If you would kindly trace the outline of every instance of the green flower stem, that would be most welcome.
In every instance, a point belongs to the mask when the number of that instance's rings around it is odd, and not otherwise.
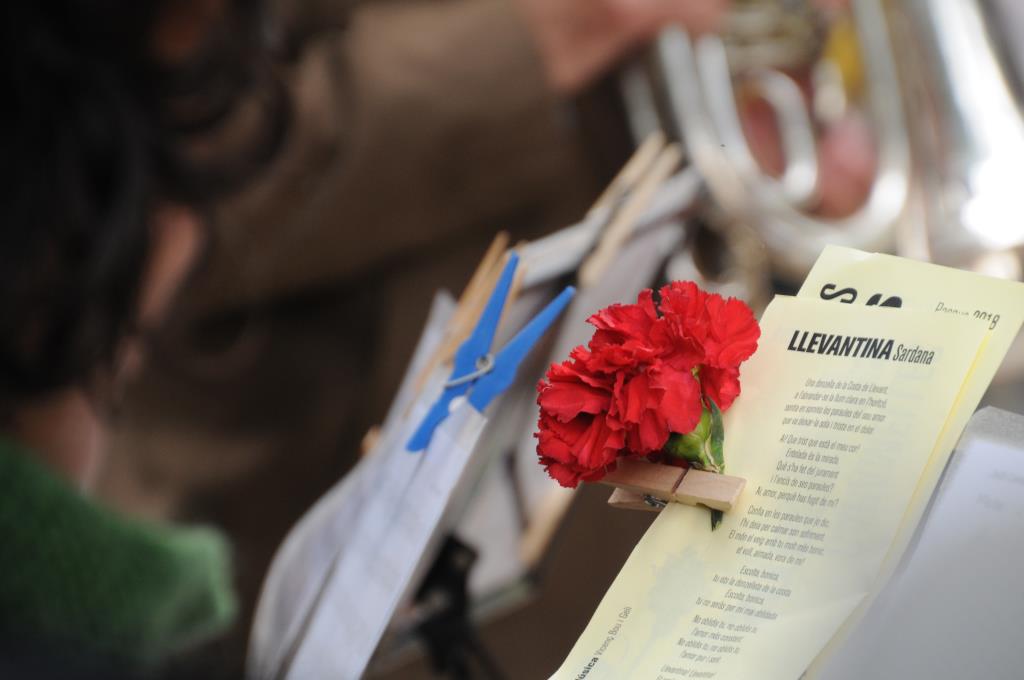
[[[691,432],[684,434],[672,433],[663,450],[670,455],[686,460],[696,467],[717,473],[722,473],[724,469],[724,462],[722,456],[721,435],[716,437],[716,432],[721,433],[721,416],[716,406],[712,403],[712,409],[705,408],[697,425]]]
[[[720,474],[724,473],[724,429],[721,412],[713,400],[708,399],[709,407],[703,408],[700,420],[694,429],[686,434],[672,433],[663,449],[666,454],[688,461],[694,467]],[[711,526],[713,531],[720,524],[724,516],[721,511],[711,509]]]

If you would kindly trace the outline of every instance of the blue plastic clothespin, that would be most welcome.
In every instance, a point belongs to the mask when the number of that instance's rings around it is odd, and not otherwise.
[[[434,431],[448,415],[453,400],[468,393],[468,402],[481,414],[492,401],[512,384],[520,363],[570,301],[576,290],[570,286],[565,289],[515,335],[503,349],[495,355],[491,353],[491,347],[518,263],[518,256],[513,252],[472,333],[459,347],[454,356],[452,372],[441,395],[431,408],[407,444],[407,451],[416,452],[427,448]]]

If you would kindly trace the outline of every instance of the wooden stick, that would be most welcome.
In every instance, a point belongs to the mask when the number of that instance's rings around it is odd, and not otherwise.
[[[669,178],[679,165],[683,157],[682,148],[673,142],[662,149],[650,169],[635,187],[604,231],[598,245],[581,267],[579,273],[579,282],[582,289],[591,286],[600,279],[624,242],[629,238],[637,221],[641,218],[660,185]]]
[[[619,509],[637,510],[642,511],[657,512],[661,509],[645,500],[642,494],[637,493],[620,488],[614,488],[612,493],[607,502],[612,506]]]
[[[559,527],[564,516],[575,497],[575,493],[571,490],[560,488],[549,493],[541,500],[539,509],[532,513],[532,517],[520,538],[519,545],[519,553],[521,562],[529,568],[536,567],[540,562],[547,548]]]
[[[450,362],[458,347],[470,333],[499,277],[507,257],[509,234],[503,231],[496,235],[459,299],[458,306],[450,323],[446,340],[440,351],[440,362],[445,363]]]
[[[738,500],[742,491],[745,486],[746,480],[738,477],[713,473],[701,470],[691,469],[686,474],[676,489],[672,497],[673,501],[689,505],[704,505],[710,508],[723,511],[731,510]]]
[[[646,138],[597,199],[588,212],[592,213],[602,208],[613,204],[635,184],[647,171],[666,143],[666,136],[660,131],[654,131]]]
[[[638,460],[624,460],[619,462],[616,470],[602,478],[602,482],[639,497],[642,503],[644,495],[666,502],[676,502],[689,505],[701,505],[718,510],[727,511],[733,508],[746,484],[746,480],[734,476],[718,474],[692,468],[688,469]],[[635,497],[614,493],[608,502],[618,507],[634,509],[648,509],[636,507]]]
[[[510,252],[514,252],[520,255],[519,264],[515,272],[503,309],[498,328],[501,328],[510,312],[522,289],[527,269],[527,265],[523,260],[521,256],[521,250],[528,242],[524,240],[519,242],[512,248]],[[501,260],[501,266],[495,269],[499,276],[508,258]],[[493,283],[491,287],[493,290]]]
[[[672,466],[652,463],[646,461],[625,459],[618,461],[616,470],[607,474],[600,482],[642,495],[649,495],[657,499],[667,502],[672,501],[672,495],[686,473],[686,469]]]
[[[368,457],[374,450],[376,446],[380,441],[381,431],[380,425],[372,425],[363,436],[360,445],[360,457]]]
[[[508,247],[510,236],[506,231],[500,231],[495,236],[482,258],[462,293],[459,300],[460,306],[464,304],[468,298],[480,294],[480,288],[484,284],[489,273],[505,252]]]
[[[420,392],[428,379],[437,366],[451,361],[454,353],[470,332],[496,283],[502,268],[510,238],[507,232],[502,231],[497,234],[488,248],[459,298],[458,304],[447,326],[444,339],[425,364],[416,379],[416,393]]]

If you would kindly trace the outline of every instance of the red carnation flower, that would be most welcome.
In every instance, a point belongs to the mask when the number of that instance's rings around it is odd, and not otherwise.
[[[642,457],[662,450],[672,433],[687,434],[697,426],[709,398],[724,412],[740,392],[739,365],[755,351],[760,330],[749,308],[740,301],[707,294],[691,282],[678,282],[662,287],[656,309],[652,290],[642,290],[635,304],[610,306],[587,319],[596,329],[587,347],[577,347],[566,361],[551,366],[545,380],[538,384],[539,423],[537,436],[539,457],[549,474],[564,486],[575,487],[579,481],[596,481],[613,468],[619,456]]]

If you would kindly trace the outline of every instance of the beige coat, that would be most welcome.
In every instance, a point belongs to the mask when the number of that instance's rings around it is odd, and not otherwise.
[[[525,236],[578,219],[596,189],[582,157],[568,108],[547,91],[526,29],[506,0],[456,0],[378,1],[353,7],[317,0],[289,10],[289,30],[308,35],[304,52],[286,72],[296,106],[296,121],[283,153],[249,191],[219,208],[208,264],[183,298],[183,312],[156,346],[145,376],[127,396],[100,491],[112,502],[144,514],[215,522],[225,527],[235,542],[244,617],[226,651],[227,668],[236,669],[255,597],[273,550],[298,516],[353,463],[362,433],[384,412],[438,286],[460,288],[496,230],[503,227]]]

